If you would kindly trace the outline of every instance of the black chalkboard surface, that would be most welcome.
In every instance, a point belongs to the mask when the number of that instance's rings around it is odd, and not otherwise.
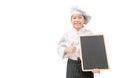
[[[82,70],[85,71],[92,71],[90,70],[96,68],[103,69],[109,69],[108,64],[106,50],[105,46],[104,37],[103,35],[83,35],[85,36],[80,36],[80,40],[81,50],[80,52],[82,65]]]

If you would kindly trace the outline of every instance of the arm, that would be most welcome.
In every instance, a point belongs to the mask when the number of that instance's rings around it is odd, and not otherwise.
[[[74,41],[72,44],[68,46],[67,45],[67,40],[65,38],[64,36],[59,42],[57,50],[59,55],[62,57],[60,58],[64,58],[68,56],[65,54],[70,53],[74,53],[76,49],[74,46]]]
[[[61,58],[64,58],[66,53],[64,51],[67,46],[65,38],[65,36],[63,36],[59,42],[58,45],[57,51]]]

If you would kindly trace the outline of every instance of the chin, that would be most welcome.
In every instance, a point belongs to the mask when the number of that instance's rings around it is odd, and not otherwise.
[[[82,28],[79,26],[74,27],[77,29],[78,29]]]
[[[75,28],[76,30],[80,30],[80,28]]]

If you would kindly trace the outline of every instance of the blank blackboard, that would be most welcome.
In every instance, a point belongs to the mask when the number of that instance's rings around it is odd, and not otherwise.
[[[83,35],[85,36],[80,36],[80,40],[81,50],[80,52],[82,65],[82,70],[85,71],[92,71],[90,70],[96,68],[103,69],[108,69],[109,68],[108,65],[108,61],[106,51],[104,37],[103,35],[85,35],[87,36]]]

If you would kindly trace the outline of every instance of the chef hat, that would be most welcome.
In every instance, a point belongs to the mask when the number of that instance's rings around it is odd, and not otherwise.
[[[84,11],[76,7],[74,8],[72,8],[71,11],[71,16],[75,14],[80,14],[84,16],[85,18],[85,24],[86,24],[91,20],[91,16]]]

